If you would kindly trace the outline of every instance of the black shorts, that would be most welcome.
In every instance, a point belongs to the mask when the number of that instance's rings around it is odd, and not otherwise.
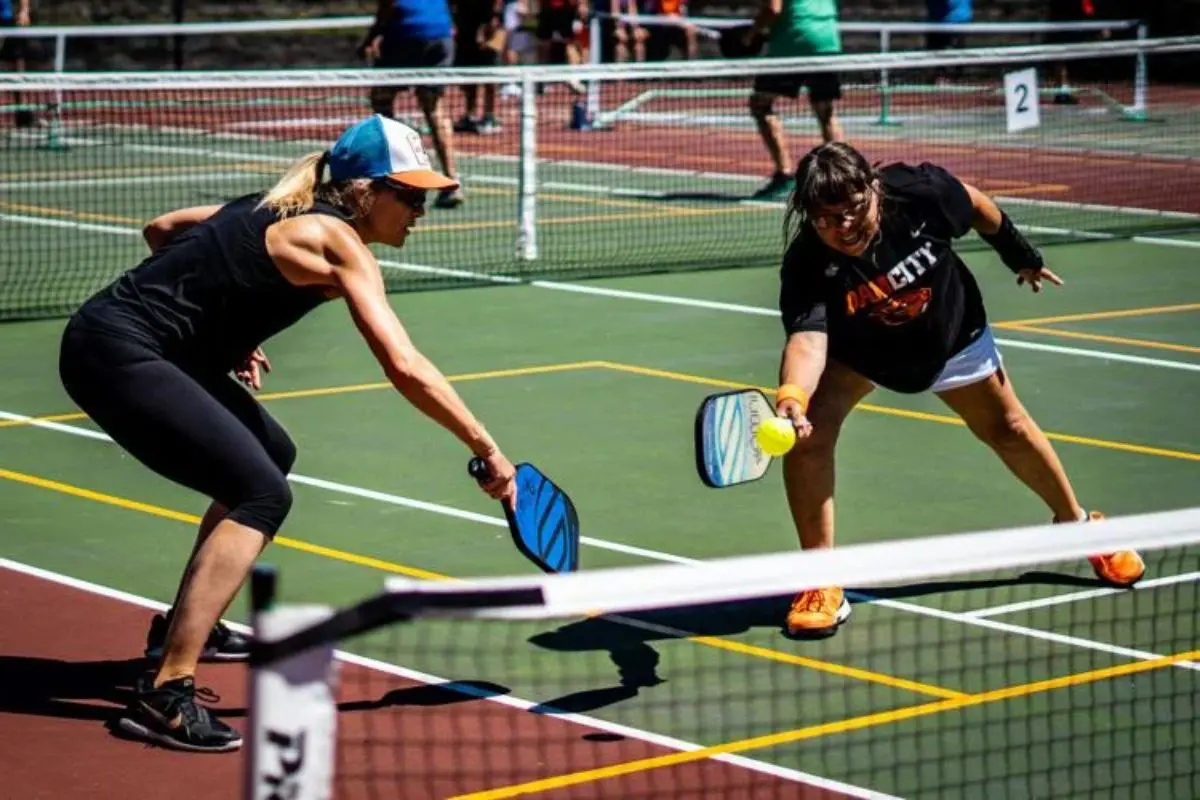
[[[811,103],[838,100],[842,96],[840,80],[836,72],[822,72],[821,73],[795,74],[761,75],[755,79],[753,87],[754,92],[766,93],[793,98],[799,97],[801,87],[807,86]]]
[[[0,21],[0,61],[10,62],[26,58],[28,50],[27,45],[28,40],[20,37],[5,36],[3,29],[17,27],[14,19]]]
[[[449,38],[429,40],[390,38],[385,36],[381,44],[380,58],[373,65],[380,68],[407,69],[449,67],[454,63],[455,55],[454,40]],[[444,93],[445,88],[441,86],[425,85],[418,87],[418,91],[439,95]],[[407,87],[386,87],[398,91]]]
[[[230,510],[230,518],[272,536],[290,508],[291,496],[286,477],[294,462],[297,449],[286,432],[247,391],[226,374],[190,373],[139,342],[99,330],[76,317],[67,324],[61,344],[59,368],[62,384],[76,404],[120,446],[146,466],[166,478],[217,501]]]
[[[481,45],[478,39],[479,28],[473,28],[468,30],[459,30],[454,47],[454,66],[459,67],[487,67],[499,65],[500,54],[497,50]]]
[[[688,38],[687,31],[683,26],[675,25],[661,25],[651,27],[647,44],[647,61],[666,61],[672,48],[676,48],[682,54],[686,54],[688,47]]]

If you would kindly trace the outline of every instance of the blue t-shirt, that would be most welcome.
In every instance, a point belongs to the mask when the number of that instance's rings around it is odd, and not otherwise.
[[[450,38],[452,30],[451,14],[446,0],[393,0],[394,13],[385,35],[397,39],[414,39],[427,41]]]
[[[0,0],[0,22],[12,22],[14,19],[14,10],[12,0]]]
[[[969,23],[972,19],[972,0],[927,0],[928,21],[936,23]]]

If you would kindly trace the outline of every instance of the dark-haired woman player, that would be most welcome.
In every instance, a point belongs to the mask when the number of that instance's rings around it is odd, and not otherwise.
[[[153,621],[146,654],[159,660],[156,671],[137,683],[135,700],[118,723],[127,733],[177,749],[220,752],[241,746],[240,735],[195,702],[194,674],[199,660],[245,658],[247,642],[217,623],[259,554],[284,522],[293,501],[286,478],[297,452],[286,432],[229,374],[257,389],[266,363],[258,346],[328,299],[344,297],[354,322],[398,392],[488,462],[494,478],[483,486],[488,494],[512,503],[514,469],[437,368],[415,347],[388,302],[379,264],[366,245],[378,242],[400,247],[424,211],[427,191],[453,188],[457,183],[431,170],[418,133],[400,123],[375,115],[347,129],[330,151],[310,154],[292,166],[269,193],[237,199],[224,206],[185,208],[155,219],[144,231],[152,255],[83,304],[67,325],[61,346],[60,375],[69,394],[116,442],[154,471],[211,498],[170,615]]]
[[[1049,441],[1019,401],[996,349],[977,284],[951,243],[974,228],[990,244],[1022,283],[1039,292],[1044,282],[1062,283],[1004,213],[985,195],[938,166],[894,164],[876,171],[857,150],[843,143],[830,143],[810,151],[799,164],[788,214],[798,219],[797,231],[784,256],[780,305],[787,339],[782,358],[776,411],[794,422],[800,441],[785,459],[784,478],[789,504],[803,548],[831,548],[834,540],[834,452],[844,417],[877,385],[908,394],[932,390],[1003,460],[1006,466],[1047,504],[1057,523],[1101,517],[1082,508]],[[839,586],[802,592],[794,600],[786,622],[788,631],[795,636],[830,636],[850,615],[850,606]],[[1138,553],[1124,551],[1090,558],[1097,576],[1117,586],[1133,585],[1145,571]]]

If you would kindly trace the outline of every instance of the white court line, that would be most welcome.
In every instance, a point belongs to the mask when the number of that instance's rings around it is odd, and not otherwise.
[[[1140,660],[1152,660],[1162,658],[1159,654],[1123,647],[1109,643],[1054,633],[1039,629],[1003,623],[984,618],[976,618],[964,613],[944,611],[933,607],[874,597],[868,594],[855,594],[856,598],[881,607],[960,623]],[[507,525],[502,519],[441,505],[320,479],[291,475],[290,480],[326,490],[357,496],[397,505],[496,526]],[[702,560],[587,537],[580,540],[589,546],[625,552],[656,561],[679,564],[701,564]],[[27,421],[33,427],[97,439],[111,440],[104,434],[70,425],[33,419],[27,416],[0,411],[0,418]],[[1180,662],[1171,666],[1200,671],[1200,663]]]
[[[116,235],[131,235],[140,236],[141,230],[131,227],[123,227],[50,218],[0,213],[0,221],[44,227],[60,228]]]
[[[1065,645],[1094,650],[1120,656],[1146,661],[1159,659],[1165,656],[1149,652],[1111,644],[998,621],[986,618],[978,618],[965,613],[944,611],[933,607],[874,597],[868,593],[847,592],[851,597],[866,601],[871,604],[946,620],[1039,639]],[[1179,661],[1171,666],[1200,672],[1200,663],[1189,661]]]
[[[642,741],[676,751],[686,752],[704,749],[702,745],[578,713],[565,713],[515,696],[487,693],[445,678],[382,661],[335,649],[335,655],[340,661],[427,685],[436,686],[519,710]],[[718,754],[707,758],[775,777],[871,800],[898,800],[889,795],[849,784],[739,755]],[[159,612],[166,611],[168,604],[0,557],[1,568],[109,599]],[[245,633],[253,633],[247,625],[229,623],[232,628]]]
[[[976,618],[985,618],[1096,598],[1133,591],[1140,591],[1182,583],[1200,581],[1200,571],[1192,572],[1140,581],[1133,589],[1101,588],[1086,590],[1043,598],[1007,604],[965,612],[965,616]]]

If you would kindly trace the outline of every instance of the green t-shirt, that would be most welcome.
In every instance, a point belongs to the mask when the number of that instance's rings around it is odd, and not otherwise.
[[[769,57],[791,57],[841,53],[842,49],[838,23],[837,0],[784,0],[782,13],[772,26],[767,53]]]

